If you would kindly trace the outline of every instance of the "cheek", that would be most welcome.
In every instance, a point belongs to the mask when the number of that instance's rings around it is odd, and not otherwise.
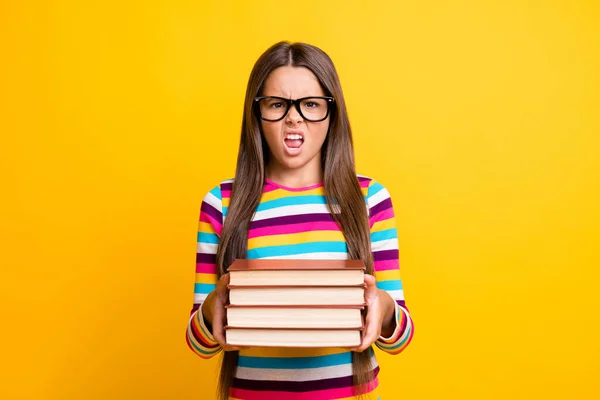
[[[310,131],[311,135],[314,139],[315,144],[319,146],[320,147],[324,141],[327,135],[329,125],[328,121],[323,123],[319,123],[313,127],[315,128]]]
[[[262,132],[270,148],[271,147],[278,144],[281,133],[281,123],[279,122],[265,123],[264,120],[261,124]]]

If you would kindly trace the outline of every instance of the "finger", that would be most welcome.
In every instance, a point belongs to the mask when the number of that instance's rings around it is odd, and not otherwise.
[[[238,351],[246,348],[248,348],[244,346],[228,345],[226,339],[226,334],[225,330],[222,326],[217,337],[216,331],[213,335],[224,351]]]
[[[222,346],[225,352],[226,351],[239,351],[248,347],[244,346],[240,346],[227,344],[227,342],[226,338],[227,334],[226,329],[224,333],[225,341],[224,339],[225,344],[223,345]]]
[[[223,275],[222,275],[220,279],[225,285],[228,285],[230,281],[230,275],[231,274],[227,273]]]
[[[225,326],[226,320],[225,313],[225,309],[222,303],[216,302],[213,314],[213,336],[215,339],[223,349],[225,351],[239,351],[245,347],[239,346],[234,346],[227,344]]]
[[[238,346],[224,345],[226,346],[222,346],[224,351],[239,351],[245,348],[245,347]]]
[[[381,327],[381,323],[379,322],[377,317],[378,313],[377,305],[370,308],[365,320],[365,327],[363,331],[362,339],[361,344],[357,349],[358,352],[361,352],[369,348],[378,338]]]
[[[218,280],[217,285],[217,289],[221,294],[224,293],[227,289],[230,282],[230,276],[228,272],[227,274],[225,274]]]
[[[367,317],[365,321],[363,329],[361,333],[361,343],[357,346],[350,349],[351,351],[360,352],[364,351],[365,347],[365,340],[370,330],[370,318]]]
[[[365,289],[365,297],[368,298],[372,297],[377,296],[378,293],[376,284],[376,280],[374,276],[365,273],[364,280],[366,286]]]
[[[377,334],[371,331],[368,335],[363,338],[361,345],[358,350],[358,352],[362,352],[368,349],[377,339]]]
[[[377,331],[376,331],[372,329],[371,330],[365,331],[365,333],[362,339],[360,346],[354,349],[356,350],[354,351],[361,352],[362,352],[368,349],[377,339],[378,338]]]
[[[365,274],[364,277],[364,281],[367,286],[367,287],[376,286],[376,279],[373,275],[369,274]]]
[[[365,316],[361,314],[361,319],[363,328],[360,333],[360,341],[359,345],[351,347],[349,347],[350,352],[351,351],[358,352],[360,347],[362,344],[362,342],[364,335],[366,327],[366,321]]]
[[[224,317],[222,304],[215,302],[213,313],[213,320],[212,324],[213,332],[213,336],[220,345],[224,347],[226,346],[225,334],[224,329]]]

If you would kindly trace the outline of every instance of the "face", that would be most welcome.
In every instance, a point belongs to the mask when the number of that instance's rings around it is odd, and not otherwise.
[[[271,156],[269,168],[278,170],[306,168],[313,169],[321,169],[321,148],[326,137],[331,117],[319,122],[311,122],[304,119],[293,105],[284,118],[275,122],[260,120],[263,134],[268,145]],[[272,71],[265,82],[262,96],[276,96],[291,99],[314,96],[325,96],[317,78],[309,69],[302,67],[283,66]]]

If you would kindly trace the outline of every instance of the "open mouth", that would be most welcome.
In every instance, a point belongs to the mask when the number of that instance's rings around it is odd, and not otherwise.
[[[286,150],[289,154],[294,155],[299,153],[304,142],[303,135],[299,134],[288,134],[284,139],[285,146]]]

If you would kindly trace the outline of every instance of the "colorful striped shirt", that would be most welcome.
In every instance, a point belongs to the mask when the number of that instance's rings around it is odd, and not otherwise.
[[[347,246],[343,234],[333,219],[326,204],[323,184],[300,188],[287,188],[266,179],[260,202],[250,224],[247,259],[269,258],[274,259],[348,259]],[[230,399],[261,400],[291,400],[353,399],[351,352],[347,349],[336,348],[306,349],[256,347],[241,349]],[[387,292],[396,302],[396,326],[393,334],[388,338],[380,337],[375,343],[376,347],[389,354],[399,354],[409,345],[413,335],[413,323],[405,302],[402,281],[400,276],[398,240],[393,206],[388,190],[373,179],[359,175],[358,179],[369,211],[370,235],[377,287]],[[203,359],[213,357],[222,350],[207,327],[202,317],[201,306],[207,295],[214,289],[217,280],[216,253],[223,222],[226,217],[232,188],[232,180],[226,180],[205,195],[201,206],[198,229],[194,300],[188,325],[186,339],[191,350]],[[374,378],[369,386],[367,399],[379,399],[377,377],[379,369],[375,353],[371,347],[370,351]]]

